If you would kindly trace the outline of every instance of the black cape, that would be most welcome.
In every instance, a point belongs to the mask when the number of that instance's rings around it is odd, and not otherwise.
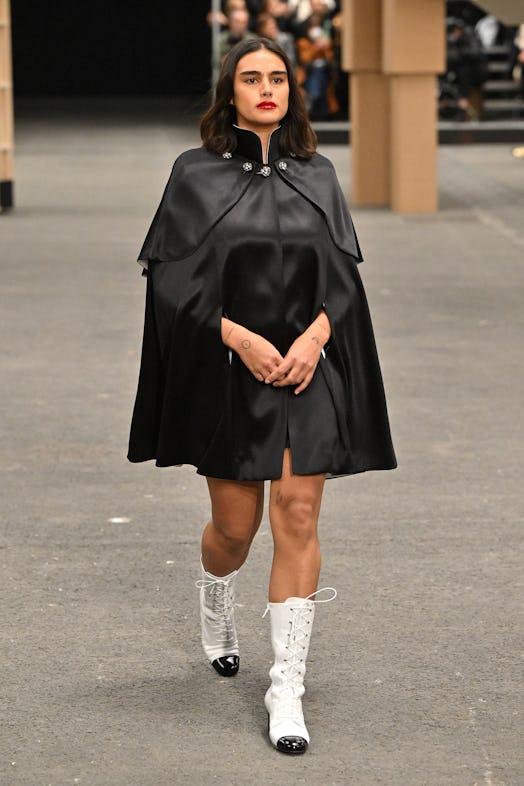
[[[155,459],[158,466],[193,464],[201,475],[240,480],[261,480],[281,477],[283,449],[289,445],[295,474],[347,475],[372,469],[392,469],[396,464],[389,428],[384,392],[368,308],[357,266],[362,257],[349,212],[331,163],[318,153],[305,162],[279,149],[279,131],[273,132],[268,149],[268,165],[264,166],[260,140],[256,134],[238,128],[236,152],[221,156],[201,148],[187,151],[177,159],[139,257],[147,276],[146,309],[140,375],[131,429],[128,459],[133,462]],[[256,381],[235,352],[230,352],[221,341],[220,323],[223,315],[268,338],[284,356],[294,339],[306,329],[323,307],[330,321],[332,333],[309,387],[296,397],[292,387],[275,388]]]

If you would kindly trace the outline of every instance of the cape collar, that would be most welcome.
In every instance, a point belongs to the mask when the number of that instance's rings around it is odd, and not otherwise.
[[[259,136],[255,132],[233,125],[237,139],[237,146],[234,153],[252,161],[264,163],[262,144]],[[279,139],[282,127],[280,126],[270,134],[268,146],[269,147],[267,161],[270,164],[281,156],[279,145]]]
[[[200,247],[213,227],[240,201],[258,175],[278,178],[318,208],[325,218],[333,243],[343,252],[351,255],[359,262],[362,258],[345,198],[341,191],[331,162],[318,153],[307,161],[285,157],[272,161],[271,166],[258,168],[253,159],[242,160],[244,154],[220,156],[201,147],[181,154],[175,163],[161,202],[148,233],[139,257],[147,266],[147,260],[174,261],[185,259]],[[270,146],[271,155],[278,146],[273,144],[275,131]]]

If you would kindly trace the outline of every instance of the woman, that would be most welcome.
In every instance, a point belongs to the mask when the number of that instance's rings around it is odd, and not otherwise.
[[[511,72],[514,79],[520,83],[520,98],[524,101],[524,23],[518,27],[510,55]]]
[[[336,79],[337,75],[332,36],[332,26],[324,13],[313,13],[304,23],[302,35],[298,37],[296,44],[299,67],[297,75],[298,82],[305,91],[306,104],[310,119],[324,119],[337,113],[339,106],[336,94]]]
[[[263,12],[257,16],[256,25],[256,31],[258,36],[264,38],[268,38],[273,41],[276,41],[286,54],[294,70],[296,70],[296,58],[295,43],[293,35],[280,29],[278,25],[276,17],[267,12]]]
[[[369,315],[356,264],[361,258],[356,236],[331,164],[315,152],[315,140],[290,63],[277,43],[262,39],[239,43],[225,58],[216,89],[216,100],[200,124],[204,147],[184,153],[178,158],[138,260],[147,267],[147,296],[142,361],[128,457],[132,462],[154,459],[159,467],[190,462],[207,478],[212,514],[202,536],[202,577],[199,582],[203,649],[221,676],[233,676],[239,669],[239,650],[234,618],[234,584],[261,521],[265,480],[271,480],[269,512],[274,544],[268,606],[275,659],[265,703],[269,714],[271,743],[284,753],[304,753],[309,741],[301,706],[306,659],[315,608],[320,565],[317,525],[325,476],[395,467],[382,384]]]

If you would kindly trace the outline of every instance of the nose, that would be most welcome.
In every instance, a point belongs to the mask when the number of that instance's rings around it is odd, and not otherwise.
[[[265,96],[272,95],[272,91],[271,84],[268,78],[267,77],[262,80],[261,85],[261,94]]]

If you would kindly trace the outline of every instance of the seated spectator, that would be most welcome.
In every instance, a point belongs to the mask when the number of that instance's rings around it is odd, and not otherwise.
[[[257,32],[259,36],[275,41],[278,43],[287,55],[294,69],[296,68],[296,55],[294,38],[291,34],[280,30],[274,17],[269,13],[264,12],[259,15],[257,19]]]
[[[248,11],[244,8],[230,11],[228,15],[228,28],[220,32],[220,56],[221,61],[234,45],[243,40],[256,38],[256,35],[249,31],[249,22],[250,20]]]
[[[510,66],[513,78],[520,83],[520,98],[524,101],[524,23],[517,28],[517,33],[514,39],[512,49],[510,56]]]
[[[234,10],[244,10],[247,8],[246,4],[246,0],[226,0],[221,4],[223,9],[217,12],[209,11],[206,17],[208,24],[211,25],[216,19],[222,28],[228,28],[228,15]]]
[[[331,29],[328,25],[327,13],[312,13],[304,24],[302,36],[296,42],[299,67],[297,75],[299,83],[305,91],[306,103],[311,119],[324,119],[338,112],[339,106],[335,91],[337,72],[334,57]],[[315,6],[320,7],[319,0],[312,0]]]
[[[263,0],[262,7],[263,12],[269,14],[275,18],[278,28],[283,32],[295,34],[295,18],[287,0]]]
[[[302,24],[314,13],[319,13],[319,2],[314,0],[286,0],[290,10],[293,14],[298,25]],[[330,14],[340,9],[340,3],[337,3],[336,0],[320,0],[321,9],[322,13]]]
[[[495,45],[499,34],[500,27],[500,23],[494,15],[486,15],[475,24],[475,31],[481,43],[484,50],[486,50]]]
[[[481,94],[482,86],[486,76],[486,61],[480,40],[473,29],[465,25],[461,19],[453,18],[447,20],[447,75],[452,77],[460,95],[458,106],[473,118],[480,113],[482,99]]]

